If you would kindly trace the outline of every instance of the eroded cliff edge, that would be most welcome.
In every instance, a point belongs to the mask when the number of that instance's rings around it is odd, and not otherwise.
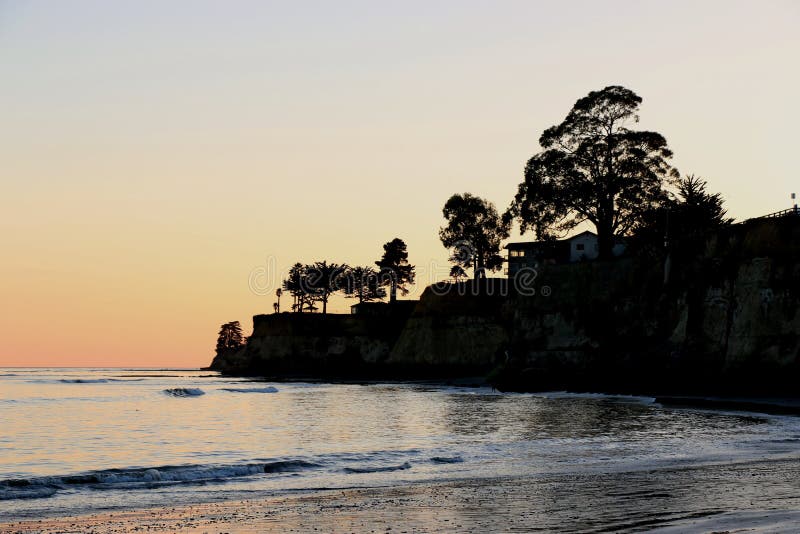
[[[371,317],[352,315],[268,315],[254,317],[254,330],[244,350],[217,358],[211,368],[234,374],[337,376],[428,377],[486,374],[502,389],[535,390],[559,388],[637,392],[698,392],[796,393],[800,364],[800,219],[750,221],[710,236],[704,248],[691,254],[673,254],[666,282],[663,256],[639,256],[608,262],[542,266],[521,293],[512,282],[497,279],[427,288],[414,310]]]

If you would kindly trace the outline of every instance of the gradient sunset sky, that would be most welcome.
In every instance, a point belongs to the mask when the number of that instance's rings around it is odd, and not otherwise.
[[[800,139],[800,3],[793,1],[550,2],[514,1],[388,2],[0,1],[0,184],[0,366],[201,366],[210,363],[219,324],[239,319],[249,334],[251,315],[271,312],[280,273],[295,261],[331,260],[355,265],[375,262],[385,242],[397,236],[405,240],[421,286],[447,275],[447,253],[438,240],[442,204],[452,193],[469,191],[507,207],[543,129],[561,121],[578,97],[611,84],[625,85],[643,97],[640,127],[662,132],[675,152],[674,165],[683,173],[697,173],[726,198],[729,213],[739,220],[790,207],[789,193],[800,190],[797,156]],[[345,312],[351,301],[339,299],[331,310]],[[253,279],[270,295],[252,291]]]

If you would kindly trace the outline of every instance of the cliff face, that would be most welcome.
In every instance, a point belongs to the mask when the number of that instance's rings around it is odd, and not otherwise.
[[[233,373],[286,374],[297,372],[322,375],[379,374],[386,376],[476,374],[494,369],[493,380],[506,389],[583,388],[588,389],[651,390],[793,390],[800,372],[800,219],[755,221],[726,230],[708,240],[704,251],[673,254],[666,283],[664,259],[644,258],[542,267],[520,294],[507,280],[491,279],[477,286],[472,283],[427,288],[413,312],[384,317],[297,315],[255,316],[253,333],[245,350],[215,360],[215,368]]]
[[[732,373],[759,373],[772,370],[778,373],[794,373],[800,363],[800,239],[800,219],[791,218],[777,221],[756,221],[745,227],[720,234],[710,241],[702,265],[690,272],[699,281],[683,294],[686,303],[681,310],[681,318],[671,338],[688,352],[703,355],[707,359],[721,364],[724,371]]]
[[[329,376],[346,376],[360,373],[386,360],[405,320],[403,316],[386,315],[382,317],[343,315],[297,314],[256,315],[253,319],[253,332],[242,350],[220,356],[213,361],[211,368],[225,373],[261,375],[290,375],[295,374]]]
[[[505,283],[491,283],[507,281],[484,280],[477,285],[472,282],[429,287],[424,292],[414,312],[408,320],[387,360],[387,364],[400,367],[426,369],[447,374],[447,369],[458,374],[486,373],[504,358],[504,349],[509,341],[508,300],[504,294]]]
[[[542,387],[610,388],[628,391],[637,390],[747,392],[795,392],[800,369],[800,220],[787,219],[776,221],[754,221],[725,230],[710,238],[703,253],[671,257],[668,283],[664,278],[664,261],[625,260],[617,262],[570,265],[544,268],[536,280],[550,289],[550,296],[512,297],[513,316],[511,344],[512,360],[498,382],[509,389],[536,389]]]

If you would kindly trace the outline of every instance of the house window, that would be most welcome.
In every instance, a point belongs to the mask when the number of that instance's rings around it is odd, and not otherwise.
[[[576,244],[576,250],[579,251],[583,251],[584,249],[584,244],[582,243],[578,243],[580,244]]]

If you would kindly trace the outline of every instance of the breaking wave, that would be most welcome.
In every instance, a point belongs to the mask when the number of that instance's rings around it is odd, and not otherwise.
[[[86,384],[108,383],[111,379],[61,379],[57,382],[63,383]]]
[[[458,456],[452,457],[441,457],[437,456],[430,458],[431,462],[436,463],[446,464],[455,463],[461,463],[464,461],[462,457]]]
[[[278,389],[274,387],[270,386],[271,387],[257,388],[221,388],[221,390],[229,392],[248,393],[277,393]]]
[[[204,391],[198,388],[170,388],[163,390],[164,394],[175,397],[192,397],[204,395],[205,393]]]
[[[348,467],[344,468],[344,472],[349,473],[367,473],[386,472],[402,470],[406,470],[411,468],[411,464],[409,462],[405,462],[400,465],[392,466],[360,467]]]

